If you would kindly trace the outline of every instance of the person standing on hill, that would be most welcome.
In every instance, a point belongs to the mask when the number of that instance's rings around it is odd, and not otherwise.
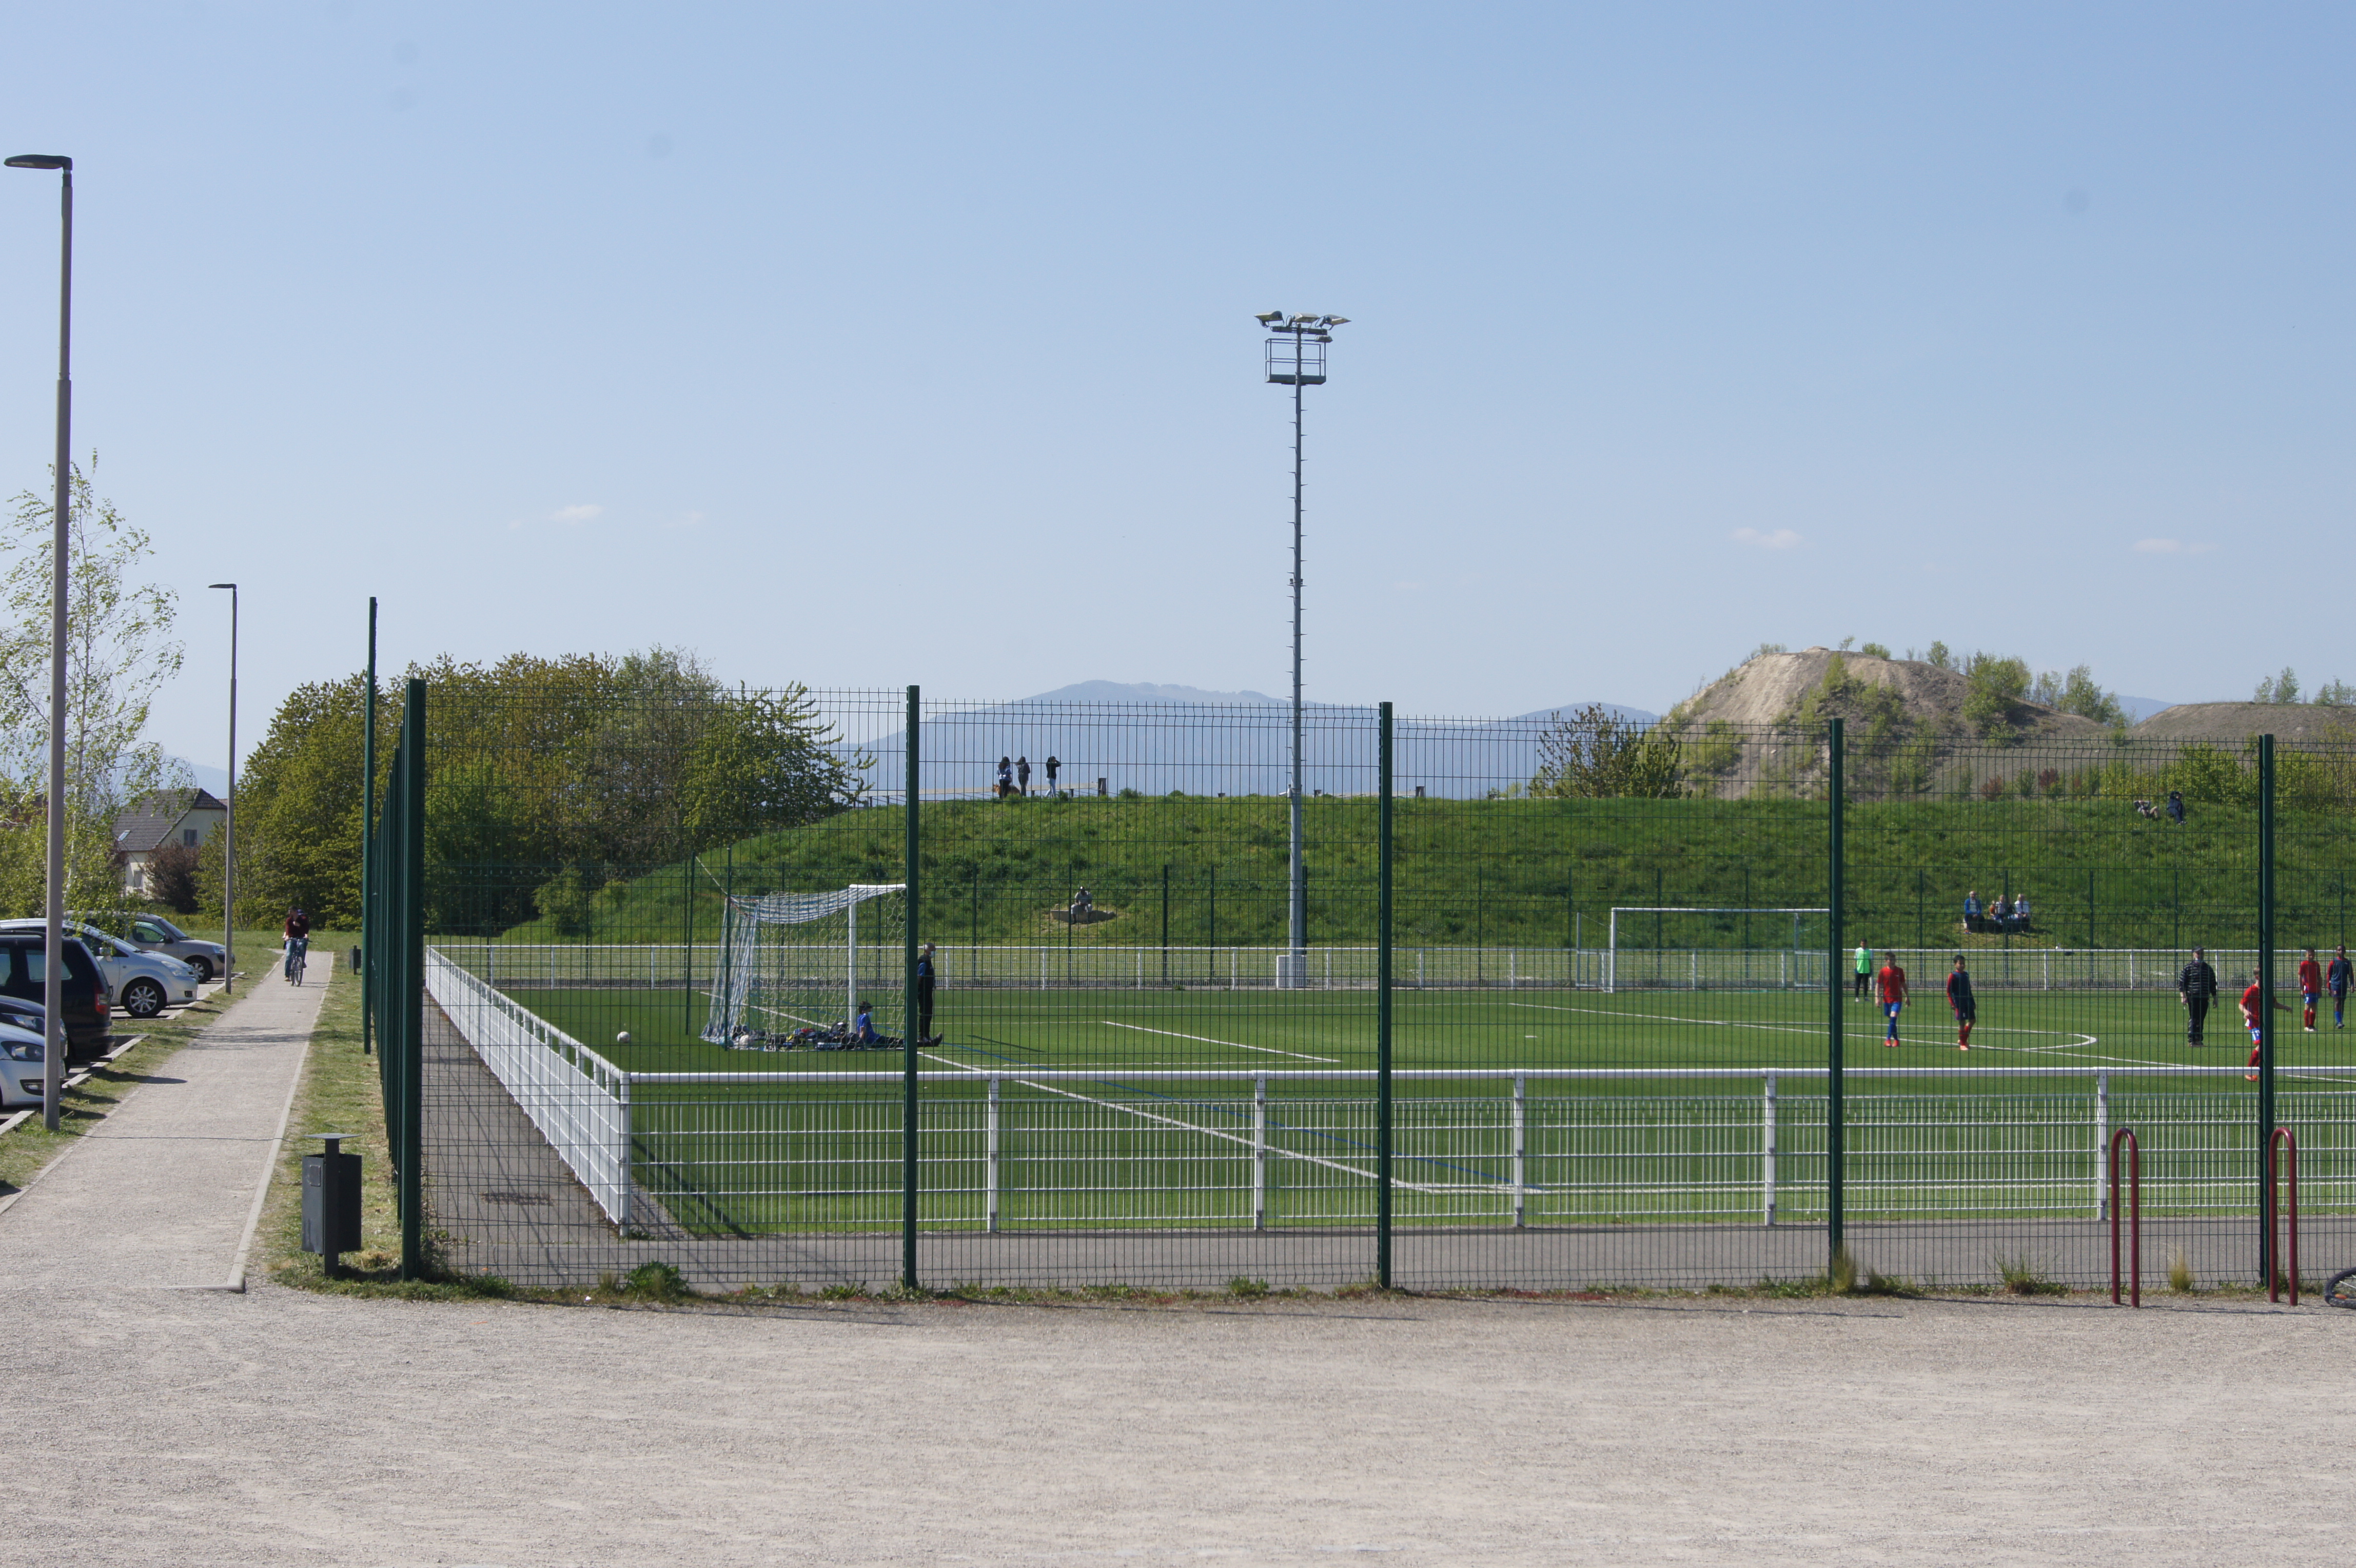
[[[1855,952],[1854,963],[1853,997],[1860,1000],[1866,997],[1872,971],[1872,950],[1861,943]]]
[[[1032,769],[1026,756],[1017,757],[1015,765],[1015,772],[1018,792],[1027,796]]]
[[[1976,1002],[1964,955],[1956,954],[1946,985],[1947,993],[1959,1032],[1959,1049],[1968,1051],[1970,1033],[1976,1023]]]
[[[2180,1003],[2186,1010],[2188,1024],[2187,1044],[2196,1047],[2202,1045],[2205,1016],[2219,993],[2219,982],[2213,968],[2205,961],[2204,949],[2196,946],[2189,961],[2180,969],[2178,981]]]
[[[2305,956],[2296,971],[2302,1001],[2304,1032],[2316,1033],[2316,1018],[2319,1002],[2323,987],[2323,975],[2314,947],[2305,949]]]
[[[999,799],[1004,800],[1010,797],[1013,788],[1011,758],[1002,755],[997,767],[996,793]]]
[[[2356,966],[2351,966],[2344,942],[2338,946],[2327,971],[2326,985],[2333,1000],[2335,1029],[2344,1028],[2344,1008],[2351,980],[2356,978]]]
[[[1057,757],[1052,753],[1045,759],[1044,766],[1046,783],[1051,798],[1055,798],[1057,794],[1057,776],[1061,765]]]
[[[1908,999],[1906,973],[1893,957],[1878,973],[1880,998],[1887,1018],[1884,1046],[1894,1048],[1900,1046],[1898,1028],[1901,1013]]]

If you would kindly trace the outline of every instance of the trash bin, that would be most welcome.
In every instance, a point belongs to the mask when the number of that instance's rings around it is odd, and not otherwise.
[[[302,1250],[323,1255],[326,1272],[335,1273],[338,1253],[358,1251],[361,1245],[361,1155],[340,1153],[341,1134],[317,1134],[326,1145],[324,1154],[305,1155],[302,1163]]]

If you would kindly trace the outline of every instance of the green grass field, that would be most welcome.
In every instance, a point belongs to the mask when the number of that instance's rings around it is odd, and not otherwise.
[[[926,1222],[998,1229],[1365,1225],[1373,1215],[1375,1015],[1368,992],[953,991],[943,992],[924,1067],[973,1076],[923,1086]],[[1394,1004],[1394,1068],[1464,1075],[1397,1083],[1394,1135],[1398,1219],[1408,1225],[1721,1223],[1803,1222],[1822,1213],[1825,1079],[1826,1004],[1818,992],[1399,992]],[[2242,1066],[2248,1046],[2233,1007],[2211,1015],[2206,1047],[2189,1049],[2173,993],[1985,993],[1972,1052],[1958,1052],[1943,996],[1909,1007],[1899,1050],[1885,1048],[1878,1007],[1845,1002],[1851,1219],[2087,1217],[2094,1212],[2104,1126],[2133,1125],[2144,1135],[2147,1212],[2237,1212],[2247,1207],[2255,1104],[2243,1075],[2131,1074],[2133,1069]],[[806,1083],[633,1084],[632,1121],[639,1180],[687,1230],[712,1234],[878,1229],[897,1221],[900,1085],[849,1077],[898,1072],[899,1052],[734,1052],[695,1040],[705,1001],[700,991],[605,988],[511,991],[518,1001],[633,1072],[820,1074]],[[2356,1141],[2356,1030],[2302,1035],[2294,1012],[2277,1015],[2283,1114],[2301,1126],[2311,1209],[2356,1199],[2345,1151]],[[1968,1069],[1963,1077],[1880,1078],[1887,1067]],[[1635,1076],[1551,1078],[1556,1069],[1635,1069]],[[2098,1106],[2096,1073],[2115,1073]]]

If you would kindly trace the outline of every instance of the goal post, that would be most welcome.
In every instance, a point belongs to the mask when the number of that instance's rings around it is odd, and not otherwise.
[[[725,1046],[745,1036],[765,1039],[808,1027],[823,1029],[850,1026],[862,999],[873,1003],[878,1032],[899,1033],[902,987],[896,983],[905,922],[905,884],[857,885],[820,893],[780,893],[724,898],[720,950],[702,1039]]]
[[[1807,950],[1802,941],[1802,920],[1808,916],[1829,916],[1827,907],[1705,907],[1685,906],[1617,906],[1610,908],[1603,989],[1608,994],[1619,990],[1620,923],[1622,915],[1683,916],[1713,918],[1788,916],[1791,921],[1791,939],[1788,950],[1796,955]]]

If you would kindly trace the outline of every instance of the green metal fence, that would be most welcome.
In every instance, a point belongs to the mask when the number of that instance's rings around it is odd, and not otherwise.
[[[2270,739],[2236,753],[2038,721],[1992,734],[1910,731],[1849,693],[1773,725],[1617,726],[1592,714],[1513,720],[1398,720],[1389,707],[1312,709],[1301,806],[1305,928],[1294,940],[1284,707],[949,703],[904,693],[430,694],[411,682],[391,773],[369,835],[368,986],[402,1196],[404,1265],[573,1283],[659,1259],[701,1283],[1382,1284],[1543,1287],[1741,1283],[1822,1273],[1845,1247],[1869,1268],[1959,1283],[2025,1271],[2090,1285],[2105,1260],[2103,1150],[2117,1126],[2138,1131],[2154,1248],[2207,1280],[2266,1277],[2259,1151],[2277,1125],[2302,1140],[2310,1259],[2356,1239],[2355,1055],[2335,1020],[2308,1036],[2295,976],[2300,949],[2342,940],[2356,757],[2308,746],[2284,775]],[[2194,943],[2259,972],[2256,1061],[2237,1010],[2249,977],[2224,973],[2205,1021],[2176,988]],[[1891,1026],[1880,998],[1884,961],[1907,968],[1912,1001]],[[1945,987],[1955,958],[1973,975],[1971,1034]]]

